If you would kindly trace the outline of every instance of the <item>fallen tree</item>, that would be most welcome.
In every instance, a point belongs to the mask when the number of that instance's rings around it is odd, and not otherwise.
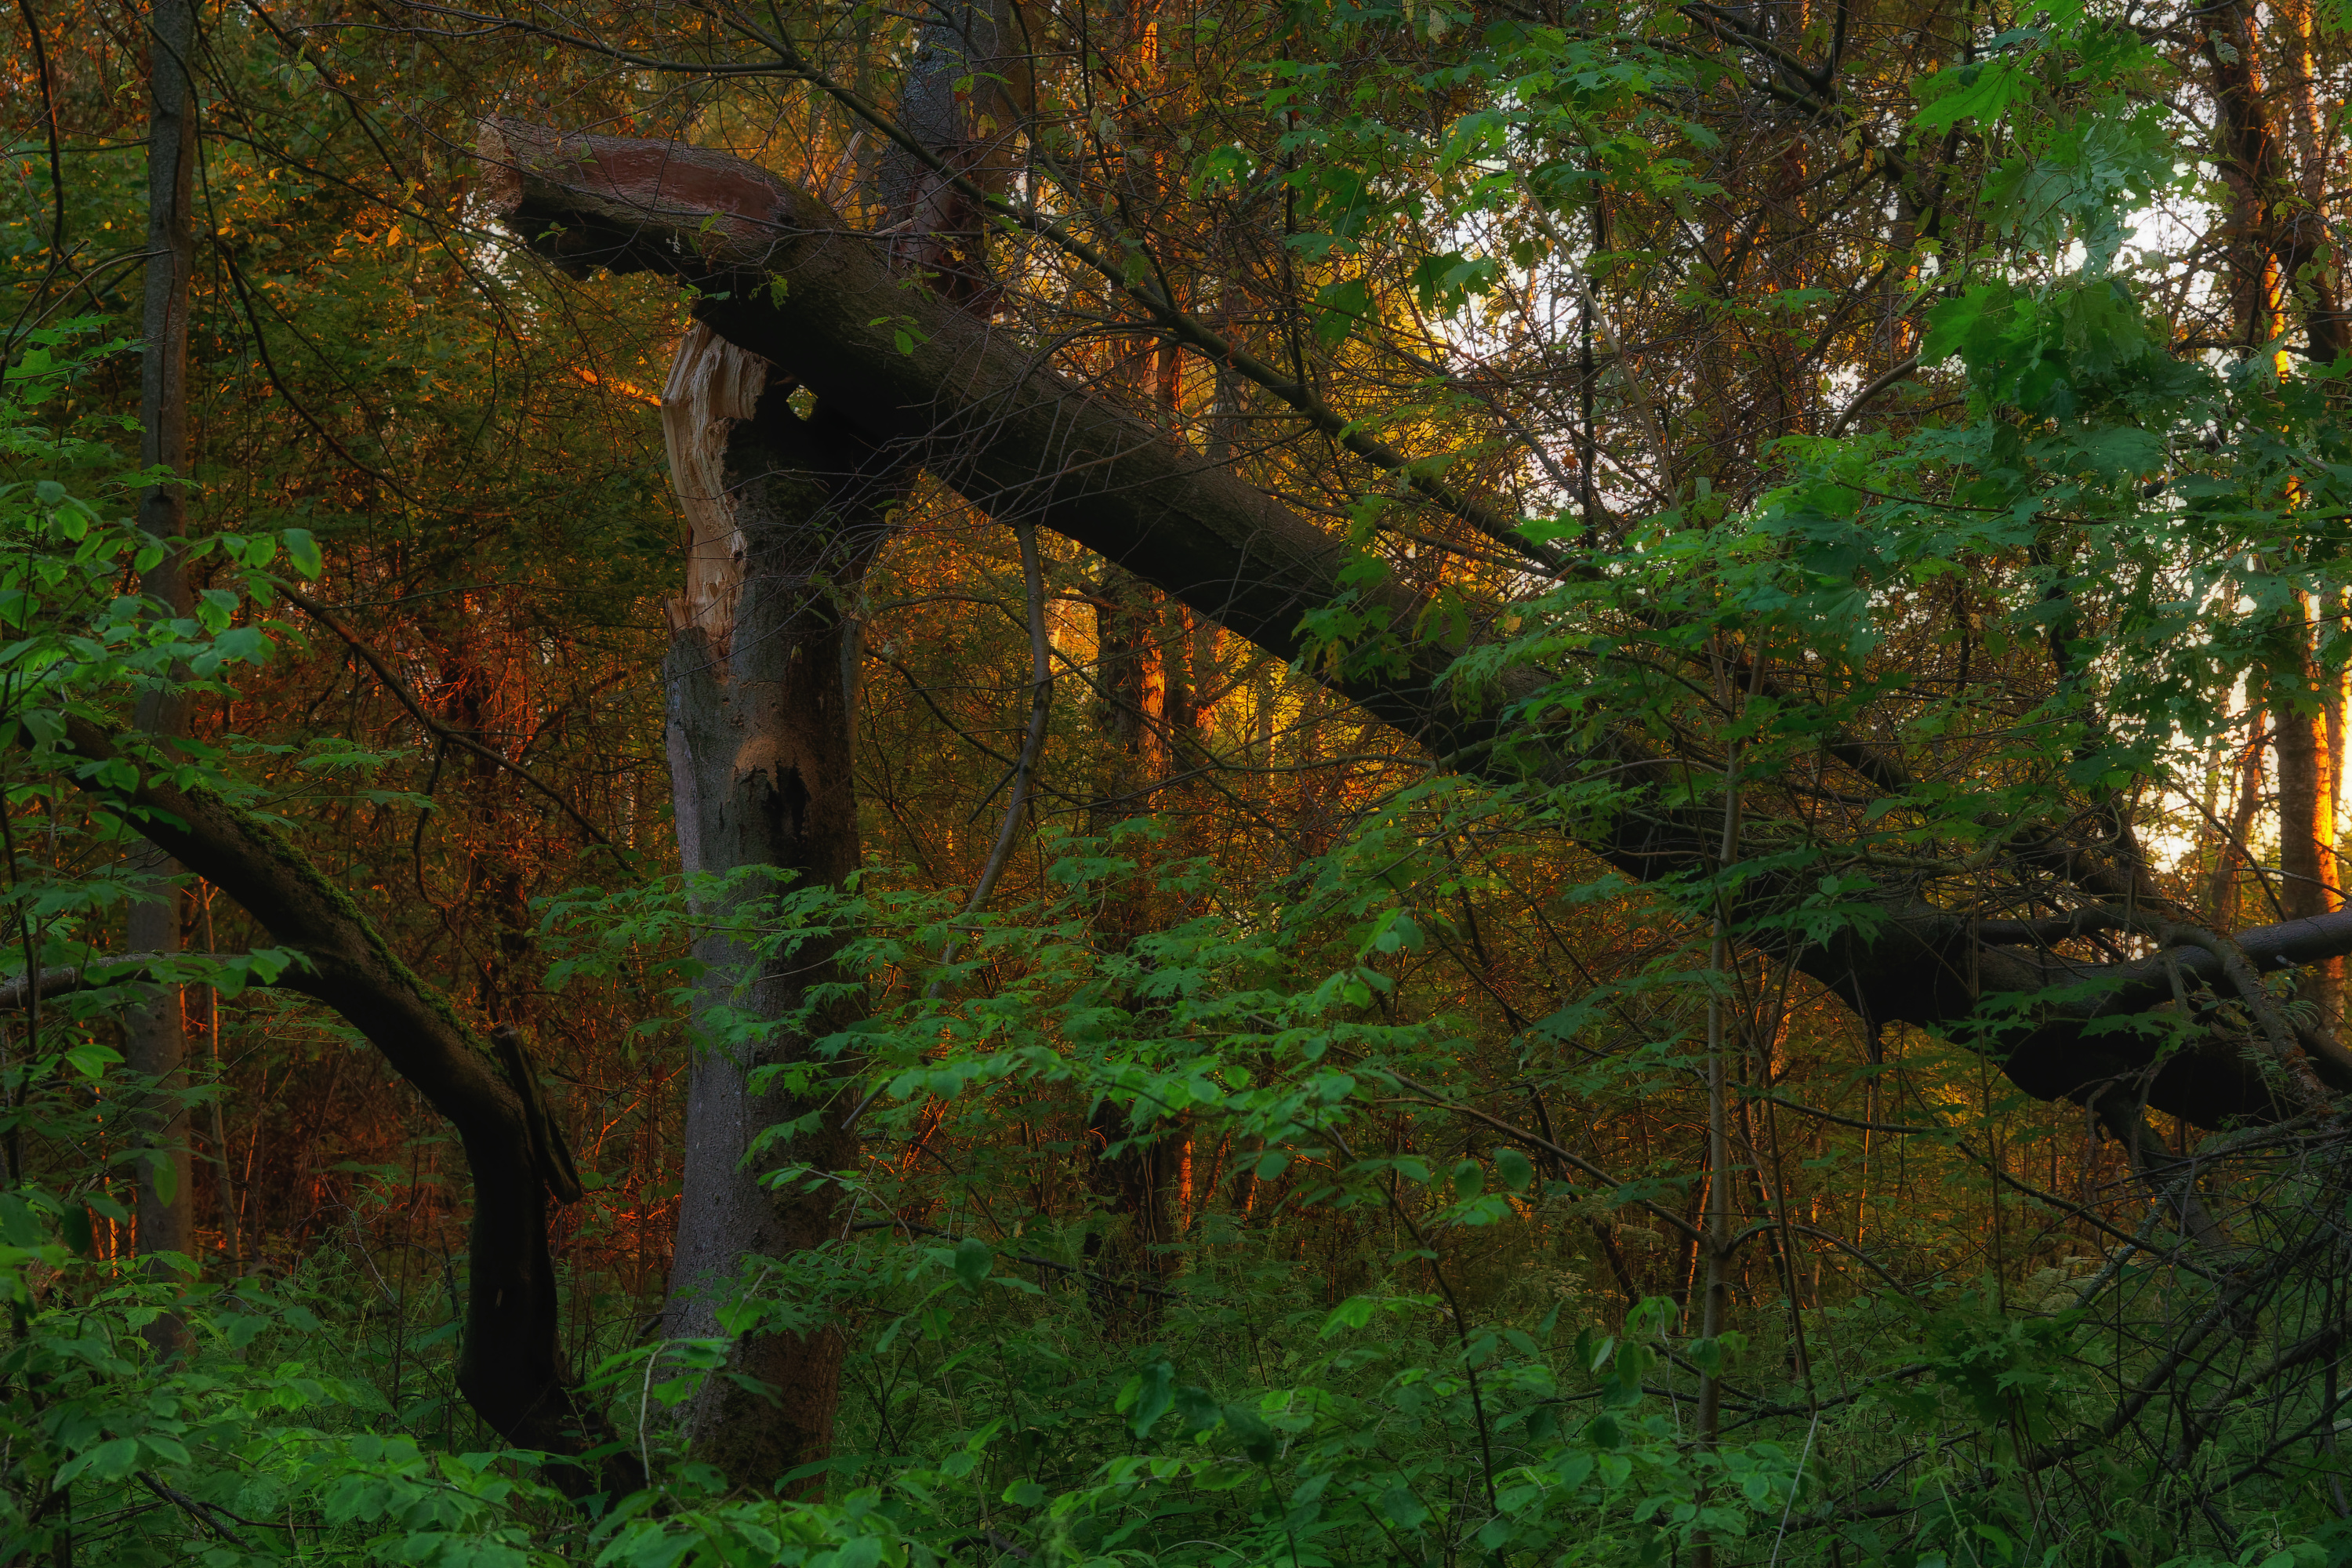
[[[1416,637],[1428,602],[1394,584],[1350,582],[1351,547],[1219,465],[1048,369],[1041,353],[897,280],[878,247],[814,195],[737,158],[673,142],[583,135],[496,120],[484,125],[479,145],[490,203],[531,247],[572,273],[657,271],[699,291],[695,314],[715,333],[780,367],[892,463],[919,463],[1000,521],[1033,521],[1098,553],[1271,653],[1294,661],[1308,649],[1301,624],[1311,612],[1343,607],[1387,647],[1383,661],[1313,661],[1317,679],[1454,769],[1495,780],[1562,785],[1608,773],[1622,792],[1613,810],[1581,832],[1584,847],[1636,880],[1704,878],[1719,852],[1721,808],[1687,805],[1681,786],[1695,763],[1628,730],[1572,732],[1536,704],[1549,678],[1524,668],[1485,688],[1448,679],[1467,642]],[[1891,880],[1868,896],[1873,918],[1810,940],[1784,921],[1746,937],[1847,1001],[1873,1030],[1899,1022],[1992,1049],[2008,1078],[2036,1098],[2093,1104],[2118,1130],[2137,1124],[2143,1104],[2204,1126],[2276,1116],[2327,1089],[2352,1088],[2352,1058],[2322,1032],[2291,1026],[2262,994],[2258,971],[2317,963],[2352,950],[2352,914],[2324,915],[2228,935],[2207,931],[2154,893],[2130,847],[2071,826],[2012,830],[2002,848],[2014,865],[2067,889],[2087,907],[2056,921],[1988,920],[1936,905]],[[2205,985],[2252,1010],[2253,1028],[2204,1008],[2186,1049],[2116,1022],[2175,1004]],[[1892,795],[1907,783],[1899,759],[1864,742],[1837,737],[1829,749],[1869,788]],[[2056,944],[2099,930],[2131,933],[2150,951],[2092,961]],[[2038,997],[2014,1027],[1987,1035],[1979,1005],[1989,996]],[[1800,895],[1766,877],[1742,888],[1739,913],[1750,919]]]

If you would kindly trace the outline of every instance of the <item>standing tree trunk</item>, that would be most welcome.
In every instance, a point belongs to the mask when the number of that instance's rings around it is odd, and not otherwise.
[[[150,18],[151,115],[142,395],[142,462],[179,477],[187,474],[186,383],[189,287],[194,254],[190,213],[196,126],[190,64],[194,43],[194,0],[156,0]],[[179,987],[152,986],[125,1017],[127,1066],[153,1087],[137,1113],[139,1137],[153,1152],[138,1170],[137,1244],[141,1255],[187,1254],[192,1247],[184,1035]],[[127,921],[126,942],[131,952],[172,954],[182,947],[182,899],[169,859],[144,847],[135,860],[134,892]],[[179,551],[185,520],[178,485],[163,482],[143,491],[139,515],[142,530],[166,542],[165,553],[142,577],[142,591],[173,617],[188,615],[192,600]],[[167,745],[185,730],[185,703],[176,693],[160,687],[142,694],[137,707],[137,727]],[[145,1337],[160,1355],[178,1348],[183,1326],[168,1313],[149,1325]]]
[[[2337,793],[2326,722],[2326,679],[2314,650],[2320,635],[2313,624],[2296,624],[2284,629],[2289,647],[2281,679],[2273,681],[2280,829],[2281,904],[2284,919],[2298,919],[2329,913],[2342,904],[2336,857],[2335,804]],[[2332,1031],[2337,1024],[2342,1000],[2344,960],[2334,957],[2311,967],[2303,992],[2317,1006],[2322,1027]]]
[[[2318,169],[2300,171],[2261,76],[2263,36],[2250,0],[2224,0],[2200,15],[2218,113],[2216,161],[2231,200],[2225,227],[2233,313],[2249,347],[2284,339],[2299,303],[2310,353],[2321,362],[2333,362],[2351,343],[2339,297]],[[2307,595],[2300,594],[2282,619],[2270,679],[2277,763],[2282,914],[2290,919],[2325,914],[2341,906],[2336,857],[2335,805],[2338,787],[2326,716],[2338,676],[2324,669],[2318,654],[2326,637]],[[2284,55],[2288,113],[2304,120],[2301,139],[2306,161],[2319,153],[2305,27],[2291,15]],[[2304,984],[2326,1031],[2335,1028],[2341,1008],[2344,964],[2338,957],[2316,964]]]
[[[782,870],[796,887],[839,887],[861,857],[853,766],[856,647],[844,604],[887,533],[890,479],[839,472],[838,453],[860,447],[823,414],[805,425],[786,402],[793,386],[758,360],[697,326],[678,350],[663,405],[674,479],[692,527],[687,594],[671,603],[673,635],[666,667],[668,747],[682,864],[690,879]],[[855,1163],[844,1105],[800,1075],[814,1068],[812,1042],[850,1020],[839,1001],[802,1018],[811,987],[832,982],[835,937],[821,934],[765,958],[738,934],[711,934],[696,945],[707,971],[697,1009],[700,1037],[688,1078],[683,1185],[666,1333],[674,1338],[719,1338],[729,1291],[747,1259],[781,1258],[818,1247],[830,1236],[836,1192],[830,1183],[773,1190],[764,1178],[784,1164],[838,1171]],[[765,1386],[764,1395],[722,1375],[706,1382],[687,1415],[691,1448],[739,1486],[765,1487],[829,1452],[842,1350],[832,1329],[757,1330],[740,1338],[727,1371]],[[697,912],[717,921],[754,912],[772,881],[732,879],[695,889]],[[795,1131],[754,1160],[753,1141],[785,1123]],[[786,1069],[762,1089],[751,1079],[769,1067]]]
[[[869,449],[822,405],[805,424],[786,403],[793,386],[761,360],[698,326],[677,351],[663,405],[674,484],[689,521],[688,590],[674,605],[667,679],[669,752],[682,862],[690,877],[788,870],[801,886],[838,887],[862,858],[852,762],[858,637],[845,599],[890,531],[884,511],[913,479],[911,469],[878,458],[862,468],[842,456]],[[686,1110],[685,1169],[667,1330],[672,1337],[718,1337],[727,1292],[749,1258],[780,1258],[820,1246],[831,1234],[837,1189],[829,1183],[777,1192],[762,1177],[783,1164],[837,1171],[856,1157],[844,1111],[788,1071],[764,1090],[750,1082],[759,1068],[810,1070],[813,1040],[849,1021],[845,1002],[799,1020],[810,987],[832,981],[833,936],[814,938],[764,968],[742,942],[714,935],[697,950],[709,968],[698,1010],[702,1022]],[[835,1331],[822,1328],[756,1330],[737,1341],[725,1376],[706,1382],[687,1415],[690,1448],[740,1487],[764,1488],[829,1456],[843,1347]],[[1014,4],[957,1],[933,14],[901,89],[900,119],[929,152],[984,189],[1001,189],[1012,172],[1011,149],[1030,103],[1027,30]],[[894,143],[877,172],[891,264],[983,319],[992,305],[982,212],[950,180]],[[730,906],[771,889],[751,882],[703,894]],[[794,1131],[753,1162],[751,1141],[789,1122]],[[756,1020],[757,1039],[723,1039],[729,1018]]]
[[[2268,742],[2268,711],[2258,696],[2246,714],[2247,736],[2235,759],[2236,797],[2222,829],[2218,852],[2205,899],[2210,921],[2217,929],[2231,929],[2239,924],[2239,876],[2241,865],[2252,864],[2246,849],[2252,827],[2264,798],[2265,771],[2263,758]]]
[[[1101,838],[1121,821],[1149,816],[1170,773],[1176,721],[1189,720],[1190,697],[1177,643],[1166,636],[1176,606],[1165,605],[1149,584],[1107,563],[1095,593],[1097,658],[1093,718],[1108,743],[1087,814],[1088,832]],[[1157,1125],[1105,1100],[1091,1107],[1087,1131],[1088,1184],[1106,1208],[1109,1230],[1089,1230],[1084,1254],[1102,1279],[1095,1293],[1107,1322],[1147,1331],[1157,1322],[1158,1294],[1172,1269],[1176,1224],[1171,1203],[1178,1183],[1181,1132],[1170,1122]],[[1096,923],[1096,942],[1108,952],[1126,952],[1150,927],[1149,846],[1133,840],[1121,847],[1139,857],[1136,874],[1108,899]],[[1119,1289],[1119,1279],[1139,1280],[1149,1288],[1141,1292]],[[1122,1004],[1132,1008],[1150,1005],[1130,994]]]

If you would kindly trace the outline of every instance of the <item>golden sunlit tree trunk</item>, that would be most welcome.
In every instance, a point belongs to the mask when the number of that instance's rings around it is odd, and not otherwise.
[[[2206,890],[2207,919],[2218,929],[2228,929],[2239,923],[2240,871],[2253,865],[2248,839],[2264,798],[2266,776],[2264,760],[2269,736],[2268,709],[2257,699],[2246,712],[2246,738],[2236,752],[2231,775],[2237,789],[2229,816],[2221,821],[2217,858]]]
[[[2283,916],[2291,920],[2326,914],[2342,906],[2336,852],[2336,805],[2338,790],[2326,722],[2327,678],[2314,652],[2320,632],[2307,616],[2297,616],[2296,623],[2283,628],[2288,650],[2273,685],[2280,830],[2280,896]],[[2333,957],[2311,967],[2304,992],[2317,1006],[2322,1026],[2333,1030],[2340,1015],[2344,960]]]
[[[2291,12],[2272,40],[2264,37],[2257,11],[2243,0],[2231,0],[2203,13],[2203,41],[2218,109],[2216,159],[2231,198],[2224,227],[2233,311],[2249,350],[2285,339],[2299,309],[2311,354],[2332,362],[2348,346],[2324,204],[2326,184],[2317,167],[2298,168],[2294,149],[2277,121],[2281,98],[2295,124],[2306,164],[2321,156],[2307,15]],[[2269,680],[2277,777],[2281,914],[2291,920],[2326,914],[2342,907],[2336,849],[2342,723],[2331,738],[2328,713],[2339,697],[2342,674],[2323,665],[2326,622],[2308,594],[2300,591],[2280,618]],[[2333,956],[2315,965],[2304,983],[2324,1029],[2333,1030],[2341,1014],[2343,960]],[[2277,44],[2284,91],[2271,94],[2261,77],[2266,42]],[[2303,562],[2278,562],[2278,569],[2293,573]]]

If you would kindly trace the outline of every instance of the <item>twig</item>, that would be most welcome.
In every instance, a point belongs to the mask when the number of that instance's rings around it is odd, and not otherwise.
[[[157,1480],[144,1471],[138,1473],[138,1479],[144,1487],[158,1498],[181,1509],[197,1521],[200,1525],[244,1550],[250,1550],[243,1540],[211,1516],[212,1507]]]
[[[1131,1290],[1171,1300],[1178,1299],[1178,1293],[1165,1289],[1137,1283],[1126,1279],[1117,1279],[1078,1267],[1032,1254],[1020,1253],[1006,1255],[1022,1263],[1093,1280],[1117,1289]],[[901,1230],[956,1242],[967,1239],[948,1231],[920,1224],[894,1218],[856,1223],[848,1228],[853,1231]]]
[[[1920,363],[1919,356],[1915,353],[1883,373],[1865,386],[1840,415],[1826,434],[1832,438],[1842,436],[1848,423],[1869,404],[1886,390],[1916,373]]]
[[[1041,563],[1033,522],[1024,520],[1013,524],[1022,559],[1032,657],[1031,710],[1022,747],[1013,765],[1011,795],[1000,832],[961,913],[966,919],[984,906],[1008,859],[1029,798],[1049,719],[1053,679],[1050,638],[1045,621]],[[944,944],[940,961],[941,967],[951,962],[961,937],[954,932]],[[944,976],[933,982],[928,994],[935,999],[944,984]]]
[[[1389,1068],[1367,1062],[1365,1068],[1387,1078],[1416,1097],[1418,1103],[1471,1117],[1531,1146],[1545,1151],[1591,1177],[1615,1189],[1624,1184],[1601,1166],[1545,1138],[1462,1102],[1453,1100]],[[1633,1201],[1687,1238],[1697,1238],[1698,1228],[1670,1209],[1643,1197]]]
[[[442,742],[475,754],[509,772],[555,805],[592,840],[613,854],[629,872],[636,869],[628,856],[558,792],[496,749],[432,718],[372,647],[345,627],[329,610],[278,579],[269,580],[278,593],[342,640],[370,668],[382,684],[420,724]]]
[[[1045,619],[1042,569],[1034,524],[1024,519],[1013,524],[1022,559],[1032,657],[1031,710],[1022,747],[1013,764],[1011,795],[999,835],[958,920],[969,919],[984,906],[1010,856],[1022,816],[1027,808],[1050,715],[1052,683],[1052,650]],[[878,1083],[855,1106],[842,1124],[844,1133],[854,1128],[883,1090]],[[961,931],[951,931],[944,943],[938,963],[942,971],[951,963],[962,941]],[[945,989],[946,976],[943,972],[926,988],[926,1000],[937,1000]]]

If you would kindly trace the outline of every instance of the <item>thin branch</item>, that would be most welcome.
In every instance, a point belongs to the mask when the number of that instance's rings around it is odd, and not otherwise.
[[[592,840],[610,852],[632,874],[636,870],[629,856],[558,792],[496,749],[432,718],[377,654],[346,627],[326,608],[280,580],[271,579],[274,588],[289,601],[341,639],[372,670],[382,684],[418,722],[440,741],[484,759],[510,773],[557,806]]]
[[[22,973],[0,987],[0,1011],[25,1011],[36,1000],[126,984],[149,965],[172,960],[224,963],[248,955],[233,953],[185,952],[168,953],[144,952],[95,958],[83,964],[52,966],[42,970],[30,988]],[[247,976],[246,985],[266,985],[272,983],[258,976]]]

